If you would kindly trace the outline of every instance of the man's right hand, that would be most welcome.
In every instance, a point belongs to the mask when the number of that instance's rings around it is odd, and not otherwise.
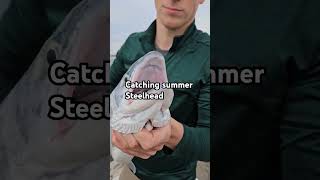
[[[114,130],[112,130],[112,144],[118,148],[125,153],[130,155],[144,159],[147,159],[156,154],[157,151],[162,150],[164,144],[148,149],[142,147],[134,136],[133,134],[126,134],[120,133]]]

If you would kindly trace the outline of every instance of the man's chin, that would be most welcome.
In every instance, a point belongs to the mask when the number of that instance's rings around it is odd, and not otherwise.
[[[169,20],[171,21],[166,21],[162,24],[168,29],[171,30],[175,30],[183,28],[184,24],[183,22],[175,20]]]

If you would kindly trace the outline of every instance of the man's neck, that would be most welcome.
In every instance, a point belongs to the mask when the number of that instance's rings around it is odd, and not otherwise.
[[[160,23],[159,23],[157,19],[156,24],[156,29],[155,44],[158,48],[162,50],[167,51],[172,47],[173,41],[175,37],[183,35],[192,22],[187,24],[179,29],[175,29],[173,30],[169,29]]]

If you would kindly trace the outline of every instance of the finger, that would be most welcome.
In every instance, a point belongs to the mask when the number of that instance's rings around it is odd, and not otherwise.
[[[155,150],[150,150],[152,151],[149,151],[148,150],[147,155],[152,156],[153,156],[158,152]]]
[[[139,144],[132,134],[126,134],[125,136],[124,134],[124,139],[125,139],[128,145],[128,148],[132,149],[136,149],[140,148],[140,145]]]
[[[139,156],[151,156],[155,154],[156,152],[156,150],[147,151],[142,148],[132,134],[125,134],[127,135],[123,135],[125,141],[127,142],[128,146],[126,149],[126,151],[128,151],[133,154],[139,154]]]
[[[136,156],[142,157],[143,156],[149,156],[147,157],[151,156],[154,156],[157,152],[156,150],[144,151],[139,151],[128,149],[127,148],[126,152],[131,155]]]
[[[163,127],[159,128],[154,128],[151,132],[155,140],[160,144],[160,143],[164,143],[168,141],[171,135],[171,124],[169,123]]]
[[[150,158],[152,156],[136,156],[142,159],[146,159],[145,160]]]
[[[154,140],[152,133],[151,132],[153,131],[148,131],[148,130],[144,128],[138,133],[133,134],[134,137],[142,148],[142,149],[146,150],[150,150],[151,149],[157,145],[159,145],[154,143],[157,143],[155,138]]]
[[[135,151],[130,150],[126,150],[128,151],[124,152],[132,156],[137,157],[144,159],[147,159],[151,157],[153,155],[148,154]]]
[[[153,148],[154,151],[159,151],[163,149],[164,145],[160,145]]]
[[[128,146],[127,142],[124,139],[122,135],[123,134],[121,134],[118,132],[113,130],[112,133],[112,144],[119,148],[119,149],[123,150],[127,148]]]

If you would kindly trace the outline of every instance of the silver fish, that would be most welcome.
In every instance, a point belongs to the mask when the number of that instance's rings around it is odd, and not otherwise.
[[[147,127],[150,131],[154,127],[162,127],[169,123],[170,117],[171,117],[169,108],[173,100],[174,94],[172,89],[163,89],[161,85],[163,83],[167,83],[168,81],[165,64],[165,60],[161,53],[155,51],[151,51],[142,57],[133,64],[123,76],[117,87],[113,90],[110,96],[111,109],[110,120],[110,125],[113,130],[126,134],[135,133],[139,132],[143,127]],[[125,164],[130,164],[133,157],[124,153],[119,149],[111,144],[111,153],[113,160]],[[130,92],[134,94],[140,94],[145,92],[149,94],[163,94],[163,98],[159,99],[126,99],[125,94],[126,92]],[[142,85],[141,83],[145,82],[145,87],[126,86],[127,82],[133,83],[138,82]],[[158,87],[154,84],[160,85]]]
[[[0,180],[9,180],[76,179],[106,179],[107,174],[109,147],[109,123],[105,120],[91,120],[75,121],[64,119],[59,121],[48,118],[49,107],[48,102],[51,96],[57,94],[89,102],[102,98],[102,94],[107,93],[109,87],[101,86],[87,86],[55,85],[49,80],[48,73],[50,63],[56,59],[65,61],[71,66],[77,66],[81,63],[97,66],[102,65],[105,56],[109,51],[109,30],[108,26],[109,12],[109,3],[105,0],[84,0],[75,7],[46,42],[29,68],[2,103],[0,107]]]

